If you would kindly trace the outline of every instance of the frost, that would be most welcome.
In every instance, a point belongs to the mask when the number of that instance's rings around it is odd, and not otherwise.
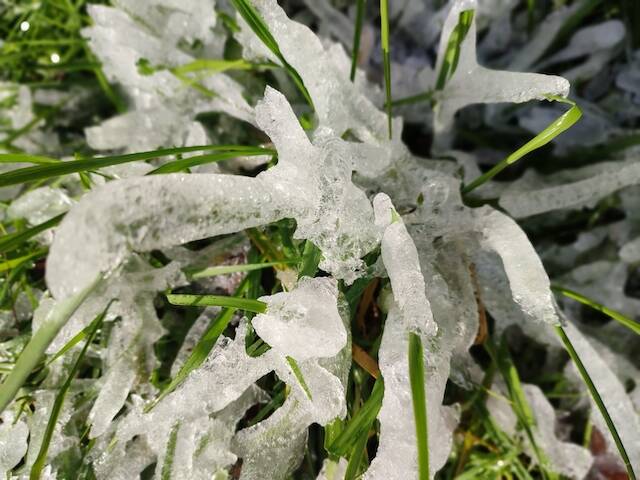
[[[551,211],[569,208],[579,208],[586,204],[590,204],[618,190],[640,183],[640,166],[639,162],[627,161],[629,162],[604,163],[600,165],[599,171],[585,178],[578,179],[569,183],[537,188],[517,190],[518,186],[514,185],[500,197],[500,205],[516,218],[523,218]]]
[[[5,413],[2,418],[2,422],[0,425],[0,472],[6,472],[10,470],[20,462],[27,452],[29,431],[28,427],[23,418],[16,420],[11,413]]]
[[[55,189],[47,186],[32,190],[26,193],[12,202],[7,211],[8,216],[13,219],[25,218],[32,225],[36,225],[44,222],[56,216],[69,210],[74,203],[61,189]]]

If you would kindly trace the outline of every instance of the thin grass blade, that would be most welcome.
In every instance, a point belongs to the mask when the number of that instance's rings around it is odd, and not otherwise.
[[[573,126],[582,116],[582,112],[576,103],[572,101],[559,96],[552,95],[548,95],[547,99],[564,103],[571,105],[570,109],[554,121],[535,137],[517,150],[501,161],[488,171],[480,176],[469,184],[463,187],[462,193],[467,194],[488,181],[503,170],[508,166],[514,163],[529,153],[545,145],[562,133]]]
[[[389,139],[392,139],[392,109],[391,86],[391,77],[389,37],[388,0],[380,0],[381,30],[381,43],[383,59],[383,63],[385,86],[385,95],[386,99],[385,104],[387,114]]]
[[[166,297],[170,304],[178,306],[200,307],[207,306],[216,306],[243,310],[255,313],[265,313],[267,304],[258,300],[248,299],[228,296],[201,294],[167,294]]]
[[[354,29],[353,47],[352,51],[351,60],[350,81],[354,82],[356,73],[361,39],[361,35],[364,18],[366,0],[356,0],[356,15]]]
[[[613,438],[619,453],[625,465],[630,480],[636,480],[636,476],[630,460],[624,445],[617,429],[597,389],[586,368],[562,326],[556,326],[555,329],[575,365],[605,421],[608,428]]]
[[[27,167],[0,174],[0,187],[19,184],[32,181],[45,179],[75,173],[84,172],[115,165],[137,161],[149,160],[164,156],[203,151],[230,151],[241,152],[249,148],[258,148],[235,145],[208,145],[204,146],[198,146],[167,148],[158,150],[113,156],[89,158],[64,162],[58,162]],[[17,157],[11,154],[0,154],[0,162],[24,162],[24,156]],[[265,154],[271,154],[272,150],[265,150]]]
[[[429,463],[428,430],[426,398],[424,376],[424,363],[423,348],[421,338],[415,333],[409,333],[409,347],[408,351],[409,371],[416,432],[419,475],[419,480],[429,480]]]
[[[231,0],[231,2],[253,31],[264,44],[280,61],[288,74],[311,108],[314,108],[313,102],[309,93],[302,79],[298,73],[285,59],[275,39],[264,21],[249,0]]]
[[[334,441],[327,449],[331,453],[337,456],[346,456],[353,446],[357,439],[368,432],[370,428],[377,416],[381,406],[384,394],[384,382],[382,376],[379,376],[374,385],[371,394],[360,410],[354,415]]]
[[[640,323],[639,323],[617,311],[610,309],[579,293],[561,286],[555,285],[551,285],[552,290],[577,301],[594,309],[603,313],[631,330],[640,336]]]
[[[202,155],[186,158],[176,160],[166,163],[159,167],[147,173],[146,175],[175,173],[180,172],[192,167],[231,159],[241,156],[249,156],[272,155],[276,153],[275,150],[259,148],[248,148],[245,150],[238,150]]]
[[[44,231],[57,225],[66,214],[63,213],[35,226],[34,226],[23,231],[10,234],[3,236],[0,240],[0,253],[7,253],[21,246],[26,241]]]
[[[190,274],[190,278],[195,279],[205,278],[218,275],[222,275],[241,272],[248,272],[268,268],[293,264],[298,263],[298,260],[281,260],[283,261],[232,265],[225,265],[205,268],[205,269],[195,271]]]
[[[458,22],[452,31],[449,37],[441,66],[436,82],[435,90],[443,90],[448,80],[454,75],[459,59],[461,45],[465,38],[472,24],[474,15],[474,10],[465,10],[460,12]]]

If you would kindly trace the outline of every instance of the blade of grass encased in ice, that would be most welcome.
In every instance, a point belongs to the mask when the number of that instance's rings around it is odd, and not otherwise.
[[[555,120],[531,140],[501,161],[488,171],[481,175],[463,188],[462,193],[467,194],[488,181],[507,167],[520,159],[529,153],[545,145],[575,124],[582,117],[582,112],[576,103],[563,97],[548,94],[547,99],[564,103],[571,105],[570,109]]]
[[[614,440],[617,449],[624,463],[629,476],[630,480],[636,480],[636,476],[630,460],[623,442],[602,398],[599,393],[584,364],[562,326],[559,325],[555,327],[556,332],[562,341],[569,355],[576,367],[583,381],[587,387],[607,426]]]
[[[413,409],[416,433],[419,480],[429,480],[429,457],[427,411],[425,386],[424,361],[423,347],[421,339],[418,334],[411,332],[409,336],[408,360]]]
[[[171,474],[173,466],[176,449],[178,432],[180,427],[180,422],[176,422],[172,428],[170,432],[164,457],[164,461],[162,465],[160,480],[171,480],[172,477]]]
[[[534,435],[534,430],[537,429],[537,423],[535,417],[524,392],[518,372],[511,357],[504,335],[497,351],[491,340],[485,341],[485,346],[492,358],[496,363],[506,385],[509,396],[511,407],[525,433],[533,451],[543,479],[557,480],[559,478],[557,474],[550,470],[550,466],[549,461],[545,453],[540,447]]]
[[[34,334],[20,355],[10,374],[0,386],[0,414],[5,409],[14,397],[34,368],[41,360],[47,348],[60,330],[86,298],[93,292],[102,280],[103,276],[99,275],[92,283],[76,294],[64,300],[58,301],[42,324]]]
[[[88,328],[88,336],[82,349],[79,353],[64,383],[58,391],[43,435],[42,442],[38,455],[30,471],[30,480],[38,480],[45,465],[50,443],[67,393],[73,380],[78,372],[82,361],[90,344],[91,344],[104,320],[109,306],[92,321]]]
[[[302,79],[298,73],[285,59],[275,39],[264,21],[249,0],[230,0],[233,5],[249,26],[263,43],[280,61],[288,74],[311,108],[314,108],[313,102],[309,93]]]
[[[309,388],[295,359],[289,356],[286,356],[286,360],[295,376],[308,398],[312,401],[312,395]]]
[[[474,15],[474,10],[465,10],[460,12],[458,22],[450,34],[445,51],[444,56],[436,82],[435,90],[443,90],[447,82],[454,74],[459,60],[461,44],[464,40],[472,24]]]
[[[640,335],[640,323],[639,323],[617,311],[610,309],[603,305],[579,293],[564,287],[552,284],[551,289],[567,297],[575,300],[596,310],[601,312],[618,322],[635,333]]]
[[[354,82],[356,74],[359,52],[361,39],[362,25],[363,27],[366,0],[356,0],[356,15],[354,29],[353,45],[351,57],[350,81]]]

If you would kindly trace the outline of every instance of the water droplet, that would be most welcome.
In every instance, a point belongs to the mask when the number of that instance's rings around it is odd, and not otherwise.
[[[27,21],[22,21],[20,25],[20,29],[23,33],[24,32],[28,31],[30,27],[30,23]]]
[[[59,63],[60,61],[60,57],[58,53],[52,53],[50,57],[51,62],[55,64]]]

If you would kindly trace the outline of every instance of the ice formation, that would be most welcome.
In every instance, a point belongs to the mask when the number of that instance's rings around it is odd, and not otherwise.
[[[81,460],[99,479],[129,479],[153,468],[155,478],[194,478],[287,479],[303,461],[309,427],[346,419],[351,361],[351,314],[343,293],[357,280],[376,276],[384,279],[382,312],[387,313],[377,359],[385,388],[380,414],[379,446],[363,478],[401,480],[418,476],[416,439],[407,354],[410,333],[420,335],[424,351],[431,478],[448,462],[454,444],[461,406],[443,404],[448,381],[470,390],[482,383],[482,371],[469,352],[490,313],[496,335],[516,327],[554,353],[561,347],[552,329],[561,322],[609,408],[636,471],[640,468],[638,388],[625,392],[631,356],[637,344],[614,323],[597,329],[564,319],[581,316],[576,306],[554,301],[549,276],[623,311],[636,311],[640,302],[625,292],[629,266],[640,260],[639,229],[622,221],[614,228],[581,233],[572,244],[534,245],[515,219],[590,207],[616,191],[627,219],[637,218],[638,201],[628,189],[640,182],[635,157],[545,175],[528,170],[509,184],[488,183],[483,198],[495,193],[507,215],[489,205],[472,209],[461,195],[460,186],[480,174],[475,155],[451,150],[456,112],[474,104],[521,103],[569,93],[569,82],[563,77],[485,68],[478,61],[504,50],[500,38],[518,37],[510,22],[517,2],[454,0],[439,9],[432,2],[408,1],[396,23],[425,48],[441,37],[434,69],[424,56],[396,67],[413,78],[396,80],[398,88],[433,90],[433,110],[412,107],[393,119],[394,136],[390,140],[380,93],[361,70],[350,82],[351,19],[329,3],[305,2],[320,24],[318,31],[342,42],[321,39],[308,27],[290,18],[276,0],[252,2],[279,47],[281,57],[268,50],[239,13],[230,31],[247,61],[270,62],[295,69],[312,99],[314,117],[301,122],[295,113],[310,114],[309,105],[291,104],[280,90],[244,85],[225,72],[181,73],[180,68],[202,61],[224,61],[228,37],[216,10],[228,12],[226,1],[116,0],[113,7],[93,5],[87,9],[94,24],[82,31],[108,79],[123,91],[128,109],[85,130],[86,142],[95,150],[141,151],[166,146],[202,145],[225,138],[224,123],[215,131],[197,120],[199,113],[218,112],[266,133],[277,153],[277,163],[261,158],[254,176],[236,174],[239,166],[207,167],[190,172],[147,176],[153,165],[138,163],[105,169],[86,193],[75,178],[30,190],[6,189],[6,217],[36,225],[66,212],[58,228],[37,240],[49,246],[45,274],[47,289],[32,317],[33,332],[46,327],[50,312],[98,278],[104,278],[47,347],[53,355],[108,307],[104,339],[89,350],[91,361],[101,365],[99,378],[76,380],[59,418],[48,454],[46,474],[55,478],[65,455],[74,455],[81,422],[93,446]],[[260,297],[267,310],[249,319],[238,312],[202,364],[150,409],[160,391],[149,379],[160,365],[155,348],[167,331],[166,318],[158,307],[157,293],[188,285],[232,294],[242,277],[215,281],[188,277],[194,268],[220,263],[220,255],[239,248],[246,261],[244,230],[286,220],[295,220],[294,240],[307,240],[320,249],[322,276],[298,278],[294,268],[277,273],[282,290]],[[510,70],[528,70],[587,58],[564,74],[570,79],[590,79],[614,58],[626,33],[617,19],[579,29],[563,49],[543,60],[542,56],[577,8],[560,7],[533,35],[520,54],[500,62]],[[23,475],[35,462],[59,384],[70,367],[67,355],[51,364],[48,378],[32,392],[35,410],[17,418],[17,401],[4,413],[0,427],[0,469]],[[555,471],[575,479],[587,476],[593,457],[580,446],[558,439],[554,409],[538,386],[525,385],[524,390],[536,418],[535,436]],[[448,158],[427,159],[413,155],[402,140],[403,120],[433,121],[434,152]],[[199,313],[170,366],[173,377],[219,310],[210,307]],[[283,383],[284,402],[266,418],[253,424],[246,421],[255,407],[274,400],[258,384],[270,374]],[[34,120],[31,90],[23,86],[11,91],[16,101],[7,116],[15,130]],[[437,84],[452,35],[462,33],[461,14],[473,11],[456,60],[441,86]],[[512,409],[491,396],[486,406],[506,433],[518,436]],[[623,130],[593,107],[593,144],[605,142]],[[516,115],[519,126],[539,131],[552,110],[532,109]],[[348,462],[343,458],[326,458],[317,479],[344,479]],[[18,308],[1,329],[2,336],[29,318],[31,308]],[[620,72],[616,81],[635,96],[636,65]],[[605,242],[610,259],[575,266]],[[259,356],[247,354],[247,341],[257,336],[270,348]],[[43,132],[36,129],[17,146],[29,152]],[[501,106],[484,113],[509,131]],[[283,93],[293,91],[280,69],[272,69]],[[192,251],[185,243],[221,237],[207,247]],[[591,418],[601,432],[608,431],[597,409],[591,406]],[[149,256],[159,251],[167,262],[150,265]],[[555,149],[562,154],[576,145],[568,141]],[[477,49],[477,29],[489,30]],[[535,451],[524,449],[535,463]]]

